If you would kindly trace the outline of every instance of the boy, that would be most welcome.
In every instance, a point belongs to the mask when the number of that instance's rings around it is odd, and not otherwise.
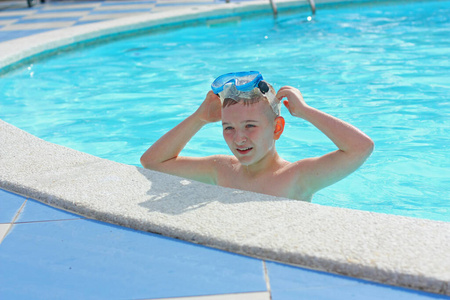
[[[276,94],[272,87],[265,82],[259,72],[242,72],[223,75],[216,79],[201,106],[191,115],[153,144],[141,157],[141,164],[146,168],[163,172],[211,184],[294,199],[310,201],[315,192],[342,179],[357,169],[369,156],[373,150],[374,144],[370,138],[353,126],[307,105],[299,90],[288,86],[282,87]],[[310,122],[332,140],[339,149],[320,157],[303,159],[292,163],[281,158],[276,151],[275,144],[282,134],[285,123],[284,118],[280,116],[280,102],[284,98],[283,103],[292,115]],[[199,158],[178,156],[181,151],[191,138],[206,124],[222,120],[224,138],[234,156],[216,155]]]

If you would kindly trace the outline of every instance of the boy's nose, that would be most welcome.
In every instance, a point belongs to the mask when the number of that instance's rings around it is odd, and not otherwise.
[[[234,140],[237,145],[241,145],[245,144],[245,143],[247,139],[247,137],[243,134],[239,132],[237,132],[235,136],[235,139]]]

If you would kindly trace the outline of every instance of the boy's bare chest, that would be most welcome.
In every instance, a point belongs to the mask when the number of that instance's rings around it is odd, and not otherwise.
[[[218,185],[238,189],[250,191],[282,197],[286,197],[293,198],[293,189],[295,186],[292,181],[293,179],[287,174],[282,172],[276,173],[266,174],[262,176],[252,177],[236,170],[234,170],[219,177]]]

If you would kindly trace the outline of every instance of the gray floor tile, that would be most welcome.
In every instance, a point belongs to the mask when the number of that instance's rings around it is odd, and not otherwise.
[[[11,226],[11,224],[0,224],[0,245],[1,243],[6,236]]]

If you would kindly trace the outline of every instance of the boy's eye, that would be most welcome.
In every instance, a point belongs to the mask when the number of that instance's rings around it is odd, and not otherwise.
[[[230,126],[226,126],[228,127],[224,127],[224,130],[231,130],[234,128]]]
[[[255,127],[257,126],[253,124],[246,124],[246,128],[250,128]]]

